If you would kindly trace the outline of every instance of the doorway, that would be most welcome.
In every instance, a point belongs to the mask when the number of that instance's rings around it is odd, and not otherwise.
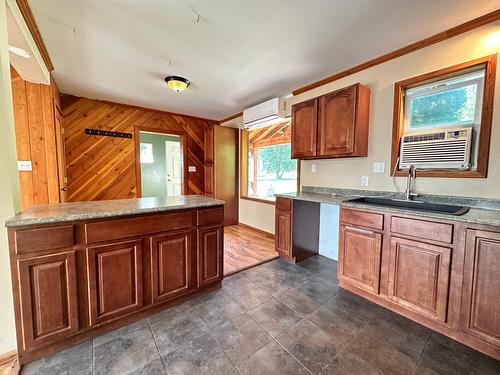
[[[136,154],[138,170],[137,177],[138,196],[143,197],[174,197],[182,195],[185,187],[184,180],[185,176],[184,169],[185,163],[183,141],[183,136],[180,134],[173,134],[140,130],[136,132],[137,137]]]

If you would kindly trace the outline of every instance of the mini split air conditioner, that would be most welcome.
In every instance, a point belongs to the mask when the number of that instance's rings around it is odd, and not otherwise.
[[[407,169],[412,165],[419,169],[458,169],[467,170],[471,168],[470,160],[471,156],[472,132],[472,127],[450,127],[440,129],[405,133],[402,137],[401,141],[399,165],[400,169]]]
[[[290,109],[287,100],[283,98],[273,98],[243,111],[243,126],[247,129],[253,129],[278,123],[286,120],[286,118],[290,116]]]

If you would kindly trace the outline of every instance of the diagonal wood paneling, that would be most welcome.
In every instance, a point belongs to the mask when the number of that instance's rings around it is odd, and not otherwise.
[[[196,171],[188,174],[188,194],[204,194],[204,131],[218,122],[113,103],[65,95],[61,99],[64,124],[68,186],[68,201],[76,201],[132,198],[136,197],[135,151],[133,139],[126,139],[85,135],[84,128],[93,128],[133,133],[136,126],[186,132],[188,144],[188,164],[196,167]]]

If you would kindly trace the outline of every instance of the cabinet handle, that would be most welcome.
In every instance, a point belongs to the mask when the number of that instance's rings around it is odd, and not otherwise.
[[[348,225],[347,224],[346,228],[354,232],[357,232],[367,234],[373,235],[375,233],[372,231],[367,229],[363,229],[358,227],[355,227]]]

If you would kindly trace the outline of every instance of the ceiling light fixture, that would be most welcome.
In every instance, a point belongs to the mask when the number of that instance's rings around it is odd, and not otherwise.
[[[190,81],[183,77],[177,76],[167,76],[166,78],[165,76],[165,81],[168,87],[174,91],[179,92],[183,91],[190,85]]]

